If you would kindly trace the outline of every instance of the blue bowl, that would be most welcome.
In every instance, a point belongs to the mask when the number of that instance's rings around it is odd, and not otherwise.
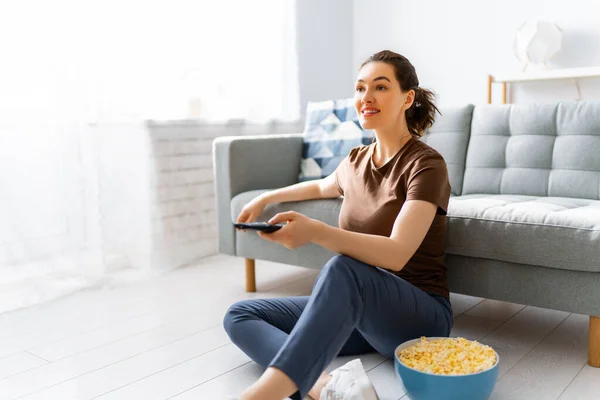
[[[403,343],[396,348],[394,355],[394,360],[396,375],[402,380],[407,392],[412,400],[487,400],[491,395],[497,381],[499,370],[498,368],[500,360],[498,354],[494,351],[496,355],[496,363],[490,368],[484,371],[472,374],[456,375],[445,375],[422,372],[407,366],[398,360],[398,351],[411,346],[422,339],[418,338]],[[437,337],[429,337],[426,339],[442,339]]]

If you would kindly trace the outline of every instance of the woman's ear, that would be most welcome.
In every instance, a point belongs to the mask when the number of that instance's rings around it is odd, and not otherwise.
[[[414,103],[416,94],[415,90],[412,89],[407,92],[404,100],[404,106],[405,110],[407,110],[411,108],[411,107]]]

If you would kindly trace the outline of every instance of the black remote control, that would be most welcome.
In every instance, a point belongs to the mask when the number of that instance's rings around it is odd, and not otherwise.
[[[235,228],[242,229],[258,230],[267,233],[271,233],[276,231],[280,229],[286,225],[284,224],[271,224],[264,222],[251,222],[249,223],[234,223]]]

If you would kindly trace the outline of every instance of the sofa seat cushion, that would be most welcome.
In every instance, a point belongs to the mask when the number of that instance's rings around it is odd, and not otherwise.
[[[452,254],[579,271],[600,272],[600,201],[574,198],[474,194],[451,197],[448,213],[448,229],[446,247],[446,253]]]

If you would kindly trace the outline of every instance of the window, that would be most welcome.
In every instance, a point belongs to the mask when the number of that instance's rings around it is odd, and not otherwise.
[[[294,5],[292,0],[222,0],[216,1],[196,0],[150,1],[135,0],[79,1],[73,0],[6,2],[0,6],[0,47],[3,59],[0,70],[0,122],[15,122],[36,119],[47,121],[107,122],[152,119],[202,118],[208,120],[246,119],[255,120],[281,119],[294,121],[299,115],[295,42]]]

